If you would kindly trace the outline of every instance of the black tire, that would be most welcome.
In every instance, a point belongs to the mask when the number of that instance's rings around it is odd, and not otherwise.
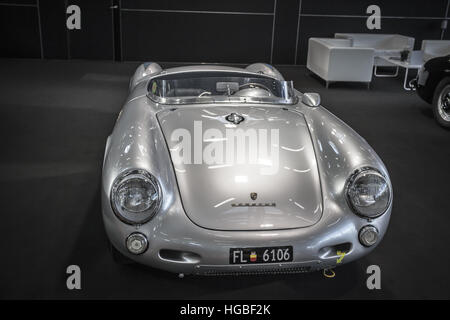
[[[443,110],[444,106],[442,101],[444,96],[450,93],[450,76],[441,80],[435,90],[433,98],[432,107],[434,116],[439,125],[445,128],[450,129],[450,108],[447,110]]]
[[[111,255],[115,263],[122,265],[126,265],[133,264],[134,262],[134,261],[125,256],[121,253],[110,243],[109,242],[109,247]]]

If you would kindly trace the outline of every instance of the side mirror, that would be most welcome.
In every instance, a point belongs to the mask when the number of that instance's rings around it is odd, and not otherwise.
[[[317,93],[303,93],[301,101],[306,105],[310,107],[316,107],[320,105],[320,95]]]

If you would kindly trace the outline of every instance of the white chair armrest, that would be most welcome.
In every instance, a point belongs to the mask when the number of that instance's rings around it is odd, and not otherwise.
[[[321,77],[325,79],[328,71],[330,53],[331,49],[324,42],[319,39],[315,38],[310,38],[308,42],[307,67],[310,70],[317,74]]]

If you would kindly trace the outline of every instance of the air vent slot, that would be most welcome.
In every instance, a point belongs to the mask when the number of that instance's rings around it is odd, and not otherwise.
[[[352,248],[352,243],[348,242],[347,243],[343,243],[332,246],[330,246],[324,247],[319,250],[319,254],[322,259],[331,258],[339,258],[340,256],[337,251],[341,252],[345,252],[347,254],[351,252]]]
[[[194,264],[199,263],[201,258],[200,255],[191,252],[187,252],[175,250],[165,249],[161,249],[159,253],[160,258],[169,261],[171,261],[179,263],[183,263]]]

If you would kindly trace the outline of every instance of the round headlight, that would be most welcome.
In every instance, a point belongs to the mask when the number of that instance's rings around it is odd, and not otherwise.
[[[117,178],[114,183],[111,192],[111,199],[112,207],[117,217],[123,221],[130,224],[139,224],[144,223],[151,219],[158,210],[161,202],[161,193],[159,185],[156,179],[150,174],[143,170],[133,170],[124,173]]]
[[[390,203],[391,192],[389,184],[383,175],[374,169],[369,168],[365,168],[360,170],[351,176],[347,185],[347,198],[350,206],[354,212],[365,217],[373,218],[382,215],[387,209]]]

